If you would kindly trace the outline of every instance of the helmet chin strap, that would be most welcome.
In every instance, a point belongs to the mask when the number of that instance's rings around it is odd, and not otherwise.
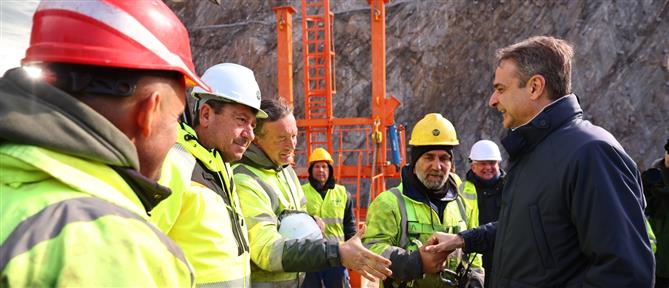
[[[190,112],[189,107],[188,100],[185,101],[185,106],[184,110],[181,115],[181,121],[189,125],[192,125],[192,116]]]

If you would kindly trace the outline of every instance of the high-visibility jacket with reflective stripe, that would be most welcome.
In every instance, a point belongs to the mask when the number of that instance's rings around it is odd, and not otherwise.
[[[479,212],[477,197],[477,193],[475,185],[470,181],[466,181],[460,185],[460,190],[462,197],[464,200],[465,204],[469,209],[467,210],[468,214],[467,216],[469,221],[473,227],[477,227],[481,224],[479,223],[478,210]]]
[[[182,252],[169,238],[148,222],[146,212],[132,188],[109,166],[96,162],[34,146],[14,144],[1,144],[0,151],[0,272],[3,285],[18,287],[71,286],[78,287],[188,287],[194,285],[192,272]]]
[[[253,285],[263,282],[286,282],[297,281],[298,273],[290,272],[283,272],[282,257],[285,240],[278,232],[278,216],[285,210],[294,210],[306,212],[306,200],[296,174],[292,168],[286,167],[280,170],[256,168],[245,164],[233,164],[235,182],[237,186],[243,214],[248,224],[251,256],[251,271]]]
[[[163,166],[163,174],[159,182],[172,187],[173,195],[158,205],[152,213],[151,220],[181,247],[195,270],[195,278],[198,286],[209,285],[220,287],[250,287],[250,258],[247,231],[241,212],[238,199],[231,176],[231,168],[224,162],[216,150],[209,151],[198,142],[195,131],[183,123],[180,128],[177,142],[170,152]],[[170,175],[166,175],[166,167],[177,167],[176,171]],[[185,177],[186,184],[182,183]],[[206,178],[211,181],[202,181]]]
[[[343,243],[344,239],[344,235],[343,222],[348,195],[344,186],[340,185],[335,185],[334,189],[329,189],[326,193],[325,197],[321,196],[310,183],[307,183],[302,186],[307,202],[307,209],[309,214],[321,218],[325,224],[324,236],[329,239],[333,239]]]
[[[647,232],[650,242],[653,253],[656,253],[657,251],[657,240],[654,232],[651,227],[650,223],[648,219],[645,219],[646,226]]]
[[[394,249],[403,249],[413,251],[417,250],[420,243],[425,244],[431,235],[436,232],[456,233],[474,227],[470,217],[462,215],[472,215],[471,207],[463,202],[460,197],[446,205],[443,215],[443,219],[440,219],[438,213],[424,203],[415,200],[403,194],[403,184],[383,192],[372,201],[367,213],[367,230],[364,236],[363,241],[370,250],[387,258]],[[439,279],[438,275],[425,275],[424,278],[412,281],[413,287],[448,287]],[[478,254],[474,259],[472,267],[478,269],[482,267],[481,258]],[[460,262],[456,260],[446,262],[447,268],[455,270]],[[457,186],[460,186],[461,181],[457,175],[449,173],[455,180]],[[406,234],[401,233],[406,230]]]

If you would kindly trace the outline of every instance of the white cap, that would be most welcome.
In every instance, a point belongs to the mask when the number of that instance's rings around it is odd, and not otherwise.
[[[475,161],[488,161],[493,160],[500,161],[502,160],[500,151],[497,145],[493,141],[487,140],[480,140],[473,145],[470,152],[469,159]]]
[[[237,103],[245,105],[254,109],[258,118],[268,118],[267,114],[260,109],[261,97],[261,93],[252,70],[244,66],[232,63],[222,63],[213,66],[207,69],[201,78],[211,88],[211,92],[206,91],[200,87],[195,87],[191,93],[194,97],[198,99],[198,106],[210,99]]]

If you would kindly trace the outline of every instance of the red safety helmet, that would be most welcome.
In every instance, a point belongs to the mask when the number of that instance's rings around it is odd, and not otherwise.
[[[41,1],[34,15],[30,45],[22,62],[23,66],[44,62],[71,63],[87,65],[137,69],[175,71],[183,74],[187,87],[200,86],[209,92],[209,87],[197,76],[192,61],[188,32],[176,15],[161,0],[142,0],[50,1]]]

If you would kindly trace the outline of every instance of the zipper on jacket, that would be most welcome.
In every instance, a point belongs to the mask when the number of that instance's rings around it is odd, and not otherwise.
[[[244,220],[242,215],[237,212],[235,204],[238,203],[233,203],[233,199],[234,183],[231,176],[228,182],[230,184],[230,189],[225,189],[228,197],[228,201],[231,209],[230,213],[234,220],[236,224],[233,230],[237,230],[238,241],[238,245],[242,251],[238,254],[242,256],[243,252],[249,252],[250,250],[247,242],[243,236],[243,232],[241,230],[241,224]],[[231,171],[229,171],[227,166],[224,167],[227,175],[232,175]],[[224,181],[222,181],[224,187],[227,188]]]
[[[239,214],[235,211],[235,207],[232,201],[231,195],[232,187],[228,188],[225,182],[224,182],[220,173],[216,173],[218,180],[223,185],[224,195],[221,196],[228,207],[228,213],[231,220],[234,224],[232,227],[233,234],[238,246],[238,256],[241,256],[244,252],[249,251],[248,247],[245,242],[243,238],[240,226]]]

